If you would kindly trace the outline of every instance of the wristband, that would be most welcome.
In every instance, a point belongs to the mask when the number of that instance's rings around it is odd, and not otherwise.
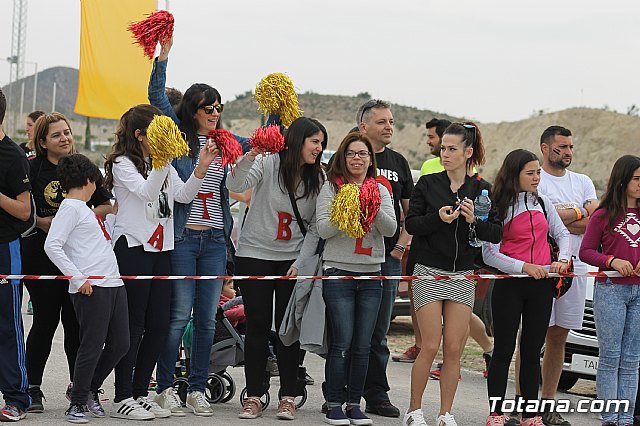
[[[586,218],[588,215],[588,211],[584,208],[580,208],[581,213],[583,218]]]
[[[609,256],[609,257],[605,263],[605,266],[608,268],[612,268],[612,265],[613,261],[617,259],[617,258],[613,256]]]
[[[405,247],[399,244],[395,244],[394,246],[394,250],[399,250],[397,251],[403,252],[405,251]]]
[[[583,215],[580,208],[574,207],[573,209],[575,212],[577,216],[577,219],[575,220],[581,220],[583,216]]]

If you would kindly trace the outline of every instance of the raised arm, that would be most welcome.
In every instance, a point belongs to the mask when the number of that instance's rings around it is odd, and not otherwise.
[[[168,57],[173,41],[173,37],[166,43],[161,45],[161,50],[160,54],[154,61],[148,87],[148,99],[150,104],[158,108],[166,115],[172,118],[178,125],[180,122],[171,105],[165,91],[166,85],[166,70],[168,62]]]

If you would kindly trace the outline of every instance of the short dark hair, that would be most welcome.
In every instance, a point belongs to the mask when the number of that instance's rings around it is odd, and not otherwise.
[[[557,135],[568,137],[573,136],[570,130],[564,127],[556,125],[554,125],[547,128],[542,134],[540,138],[540,144],[547,143],[545,144],[550,144],[554,139]]]
[[[183,93],[177,89],[172,87],[166,87],[165,92],[169,101],[170,104],[174,110],[175,111],[177,111],[180,103],[183,97]]]
[[[35,123],[38,118],[46,114],[44,111],[36,110],[26,115]]]
[[[63,190],[68,192],[71,188],[81,188],[89,182],[96,182],[100,180],[102,176],[97,166],[88,158],[81,154],[71,154],[60,159],[57,168],[58,179]]]
[[[5,116],[7,104],[6,103],[6,98],[4,94],[0,88],[0,125],[2,125]]]
[[[390,109],[390,104],[384,100],[376,99],[371,99],[359,107],[356,114],[356,125],[359,128],[361,122],[367,122],[369,119],[371,114],[371,110],[376,109]]]
[[[444,119],[432,118],[434,119],[432,119],[426,123],[426,129],[429,129],[435,127],[436,129],[436,133],[440,139],[442,137],[446,129],[450,124],[451,126],[451,121]]]

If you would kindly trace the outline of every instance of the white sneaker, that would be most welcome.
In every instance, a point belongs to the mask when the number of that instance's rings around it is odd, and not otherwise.
[[[423,412],[420,408],[416,410],[412,411],[404,414],[403,423],[404,426],[428,426],[424,418]]]
[[[110,413],[109,412],[110,417],[132,420],[151,420],[156,417],[153,413],[148,411],[140,405],[137,401],[131,397],[116,403],[115,401],[112,405]]]
[[[213,411],[210,405],[206,399],[203,393],[199,391],[193,391],[188,393],[186,401],[186,407],[192,410],[196,416],[213,416]]]
[[[439,426],[458,426],[453,416],[448,412],[446,412],[446,413],[437,417],[436,421],[436,425]]]
[[[156,418],[165,418],[170,417],[172,413],[171,410],[162,407],[153,400],[147,396],[139,396],[136,400],[143,408],[149,412],[153,413]]]
[[[161,407],[170,410],[172,416],[181,417],[186,416],[187,412],[183,406],[174,388],[170,387],[155,396],[154,401]]]

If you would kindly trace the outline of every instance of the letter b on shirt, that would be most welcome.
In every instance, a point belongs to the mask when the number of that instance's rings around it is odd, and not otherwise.
[[[293,218],[290,213],[284,212],[278,212],[278,224],[276,240],[282,240],[287,241],[291,239],[292,233],[290,226],[292,222]]]

